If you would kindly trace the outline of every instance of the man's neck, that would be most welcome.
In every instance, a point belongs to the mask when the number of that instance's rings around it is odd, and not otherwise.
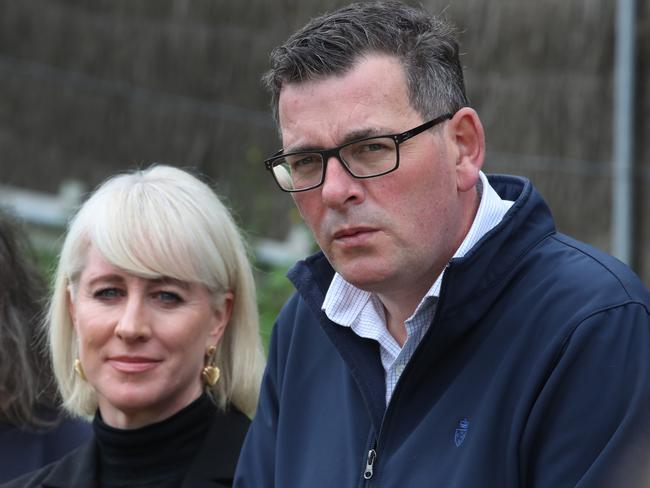
[[[449,249],[446,257],[439,261],[419,283],[423,283],[418,287],[413,287],[412,283],[418,283],[415,280],[411,282],[411,286],[398,286],[390,293],[377,292],[376,294],[384,308],[387,329],[402,348],[408,337],[405,323],[407,319],[413,315],[421,301],[433,285],[435,281],[445,268],[467,235],[475,219],[481,200],[481,193],[475,188],[464,197],[470,202],[466,207],[466,213],[461,220],[466,223],[460,229],[458,236],[451,249]]]
[[[408,318],[412,316],[425,295],[432,285],[434,280],[437,275],[434,275],[427,286],[417,290],[411,289],[400,293],[390,294],[385,294],[377,293],[377,297],[383,305],[387,330],[402,348],[408,337],[405,323]]]

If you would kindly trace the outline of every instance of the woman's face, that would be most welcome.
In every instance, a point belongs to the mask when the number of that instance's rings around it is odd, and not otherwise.
[[[200,395],[202,388],[200,376],[207,348],[220,340],[229,319],[233,294],[227,293],[220,307],[215,307],[209,290],[202,284],[184,282],[172,279],[146,279],[128,273],[108,263],[96,249],[91,246],[76,290],[70,298],[70,312],[79,342],[79,356],[87,380],[96,390],[100,412],[106,424],[120,428],[135,428],[165,419],[189,404]]]

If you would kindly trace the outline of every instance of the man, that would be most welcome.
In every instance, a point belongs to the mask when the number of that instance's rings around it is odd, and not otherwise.
[[[248,487],[557,487],[644,486],[650,454],[650,295],[629,269],[609,256],[557,232],[547,206],[528,180],[511,176],[485,176],[481,171],[485,152],[484,133],[477,113],[468,107],[456,41],[447,25],[422,11],[393,1],[354,4],[313,20],[272,53],[272,68],[266,76],[284,149],[265,162],[281,189],[290,193],[323,252],[298,263],[288,274],[298,291],[285,306],[274,329],[260,403],[240,459],[235,486]]]

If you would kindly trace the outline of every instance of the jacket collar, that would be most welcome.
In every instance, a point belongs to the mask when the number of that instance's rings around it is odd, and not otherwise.
[[[458,307],[466,308],[467,303],[471,302],[474,308],[482,309],[481,304],[490,304],[508,282],[508,277],[526,254],[543,240],[556,232],[550,210],[540,195],[526,178],[503,175],[490,175],[488,179],[501,198],[514,201],[513,205],[498,225],[490,231],[462,258],[452,259],[447,270],[448,277],[444,286],[453,291],[445,297],[446,309],[455,314]]]

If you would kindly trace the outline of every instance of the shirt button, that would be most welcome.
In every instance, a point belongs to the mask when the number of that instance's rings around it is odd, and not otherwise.
[[[396,366],[395,371],[398,376],[401,376],[405,368],[405,365],[403,364],[399,364],[401,365]]]

